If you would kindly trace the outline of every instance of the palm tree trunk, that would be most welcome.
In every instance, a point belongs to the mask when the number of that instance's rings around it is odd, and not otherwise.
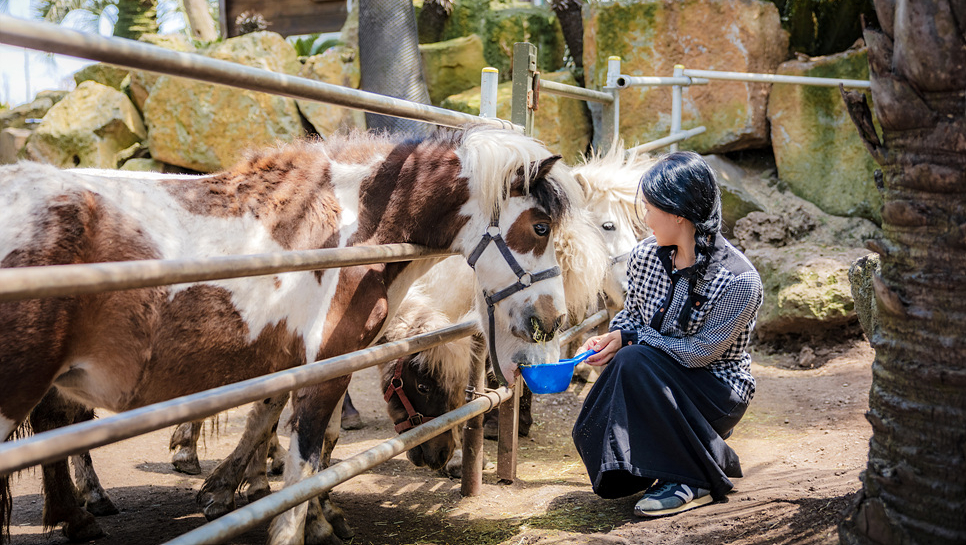
[[[114,28],[114,36],[136,40],[143,34],[156,34],[159,29],[157,18],[157,0],[119,0],[117,4],[118,18]]]
[[[855,123],[882,170],[876,181],[883,193],[883,238],[869,244],[881,257],[881,273],[873,278],[882,332],[871,340],[876,352],[868,418],[873,428],[868,465],[862,476],[863,488],[839,533],[844,544],[898,543],[966,544],[966,4],[960,0],[876,0],[881,31],[866,30],[875,112],[882,128],[882,139],[877,135],[863,94],[843,92]]]

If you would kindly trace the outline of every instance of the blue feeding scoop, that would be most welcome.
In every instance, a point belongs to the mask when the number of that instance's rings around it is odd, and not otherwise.
[[[575,366],[591,355],[595,354],[595,350],[589,350],[571,358],[561,360],[555,363],[520,365],[519,369],[527,385],[533,393],[542,394],[562,392],[567,389],[572,378]]]

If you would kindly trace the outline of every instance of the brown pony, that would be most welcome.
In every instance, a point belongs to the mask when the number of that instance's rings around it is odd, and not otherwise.
[[[517,364],[556,360],[560,349],[554,337],[566,313],[552,233],[563,223],[580,191],[567,168],[540,143],[514,132],[476,125],[419,140],[361,134],[253,155],[230,171],[203,177],[125,178],[124,174],[62,171],[29,162],[0,169],[0,267],[7,268],[150,259],[175,259],[406,242],[455,251],[475,261],[481,299],[491,301],[494,342],[500,373],[511,381]],[[378,339],[412,283],[434,263],[433,259],[120,291],[93,295],[27,300],[0,304],[0,437],[9,438],[30,414],[35,432],[72,423],[91,406],[123,411],[364,348]],[[289,485],[321,469],[324,432],[348,384],[349,376],[294,391],[285,484]],[[198,497],[209,517],[224,513],[255,448],[266,441],[288,395],[255,404],[238,449],[210,475]],[[278,515],[269,527],[270,543],[337,540],[329,519],[347,536],[348,528],[325,496]],[[96,521],[67,499],[73,493],[64,461],[45,466],[46,526],[66,522],[65,532],[76,540],[99,534]],[[8,476],[0,476],[0,521],[9,522],[10,502]]]

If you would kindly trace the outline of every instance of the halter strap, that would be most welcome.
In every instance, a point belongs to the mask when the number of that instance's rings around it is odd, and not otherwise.
[[[503,375],[499,365],[495,342],[495,320],[494,309],[496,303],[540,281],[555,277],[561,274],[560,266],[555,266],[535,274],[531,274],[523,269],[512,254],[501,234],[499,226],[499,213],[495,212],[488,227],[481,240],[467,258],[467,262],[475,271],[475,265],[484,251],[491,242],[496,245],[504,259],[518,279],[515,283],[494,293],[489,294],[483,290],[484,300],[487,304],[488,326],[488,348],[496,376],[500,384],[506,386],[508,382]]]
[[[435,417],[427,417],[416,411],[405,393],[403,388],[402,373],[403,366],[401,361],[396,361],[395,365],[394,374],[390,380],[384,395],[384,400],[388,403],[393,395],[397,395],[407,412],[407,418],[395,424],[395,432],[401,433],[433,419]]]

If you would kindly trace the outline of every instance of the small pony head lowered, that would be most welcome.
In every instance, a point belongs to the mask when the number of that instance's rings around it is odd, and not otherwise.
[[[481,288],[479,309],[487,309],[484,326],[497,375],[507,383],[512,383],[517,365],[556,361],[559,356],[559,344],[554,337],[565,321],[566,313],[560,270],[554,250],[553,233],[569,214],[572,206],[571,196],[580,196],[580,189],[567,167],[538,142],[520,134],[481,129],[469,129],[464,133],[461,158],[462,176],[486,179],[498,179],[498,183],[479,184],[480,191],[468,200],[474,207],[492,211],[488,222],[473,217],[459,234],[461,251],[475,270]]]
[[[387,411],[397,433],[402,433],[465,404],[465,392],[469,378],[474,339],[468,336],[459,339],[381,364],[381,386],[387,406]],[[450,326],[451,322],[443,312],[438,309],[430,297],[417,287],[411,289],[397,314],[388,325],[383,337],[383,341],[394,341]],[[425,465],[435,470],[443,468],[452,456],[458,444],[458,428],[453,428],[426,441],[407,452],[407,457],[416,467]]]

